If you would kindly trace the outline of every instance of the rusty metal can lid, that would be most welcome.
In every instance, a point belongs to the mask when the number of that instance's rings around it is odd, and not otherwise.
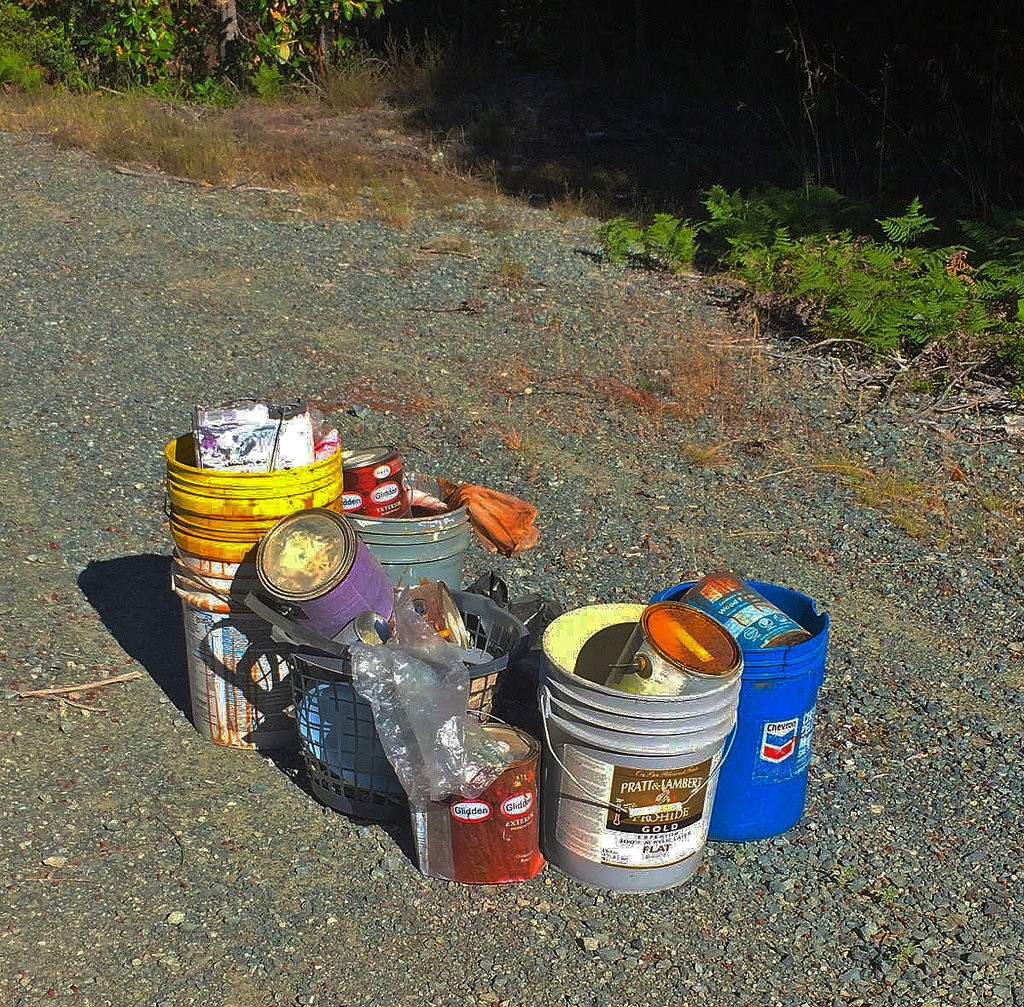
[[[701,611],[677,602],[658,602],[646,607],[640,619],[643,635],[654,651],[666,661],[689,672],[710,677],[725,677],[736,673],[742,666],[742,655],[734,638],[716,621]]]
[[[414,607],[438,632],[443,638],[465,650],[469,650],[473,643],[463,618],[447,585],[443,580],[434,582],[424,579],[416,587],[411,589],[411,600]]]
[[[257,550],[256,569],[259,582],[271,595],[286,601],[306,601],[322,596],[338,584],[348,572],[355,558],[358,546],[355,533],[342,515],[323,508],[311,508],[292,513],[279,521],[261,541]]]
[[[539,742],[530,735],[509,725],[498,723],[488,723],[483,725],[485,731],[491,740],[508,747],[508,764],[513,764],[522,762],[535,758],[540,752]]]
[[[344,471],[369,466],[397,457],[397,449],[393,446],[374,446],[366,448],[342,452],[342,465]]]

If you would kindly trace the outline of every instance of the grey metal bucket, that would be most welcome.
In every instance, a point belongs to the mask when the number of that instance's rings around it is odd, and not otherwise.
[[[691,678],[681,695],[635,695],[612,690],[586,677],[587,669],[576,664],[588,641],[603,631],[613,658],[640,617],[644,605],[590,605],[561,615],[545,631],[543,673],[539,694],[545,741],[542,793],[542,823],[545,853],[549,860],[577,879],[609,890],[643,892],[671,888],[687,880],[698,868],[704,852],[718,774],[735,721],[741,681],[740,671],[724,679]],[[621,641],[606,632],[621,626]]]
[[[360,515],[347,515],[355,531],[381,564],[394,585],[416,585],[423,578],[433,581],[442,580],[452,589],[461,588],[464,556],[469,543],[470,529],[468,513],[464,506],[444,514],[427,517],[397,518],[373,518]]]

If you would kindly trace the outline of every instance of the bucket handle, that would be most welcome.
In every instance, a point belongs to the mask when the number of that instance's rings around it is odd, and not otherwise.
[[[550,700],[551,694],[545,682],[539,689],[541,712],[541,719],[546,749],[565,774],[570,778],[582,794],[599,804],[630,817],[630,810],[619,805],[606,801],[590,792],[565,765],[555,751],[550,739],[547,722],[547,718],[552,715]],[[738,728],[737,722],[730,733],[718,765],[709,775],[699,790],[704,790],[711,781],[716,778],[731,750]]]
[[[265,603],[253,592],[249,592],[243,600],[246,607],[269,623],[272,627],[271,636],[276,641],[307,647],[341,658],[348,657],[348,647],[311,632],[285,616]]]

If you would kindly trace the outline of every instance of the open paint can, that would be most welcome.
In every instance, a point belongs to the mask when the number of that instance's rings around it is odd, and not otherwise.
[[[736,641],[721,625],[704,612],[680,603],[663,601],[648,605],[617,659],[610,667],[610,674],[604,684],[609,688],[636,694],[677,695],[687,691],[687,679],[726,679],[738,675],[742,668],[742,655]]]
[[[362,613],[370,612],[385,622],[392,617],[394,606],[394,590],[388,576],[376,558],[357,536],[343,515],[323,508],[312,508],[291,513],[276,524],[259,544],[256,559],[256,571],[261,586],[268,594],[294,608],[297,616],[319,634],[332,640]]]

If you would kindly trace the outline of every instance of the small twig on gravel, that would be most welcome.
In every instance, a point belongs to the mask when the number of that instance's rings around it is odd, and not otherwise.
[[[861,340],[845,338],[830,338],[824,340],[800,346],[800,351],[807,351],[821,348],[826,346],[838,344],[846,344],[863,345]]]
[[[48,882],[54,884],[58,884],[65,881],[83,883],[88,882],[90,879],[86,877],[54,877],[52,873],[45,876],[31,877],[26,877],[19,880],[22,882]]]
[[[436,247],[428,245],[420,245],[416,251],[426,254],[445,255],[452,255],[471,259],[477,257],[471,253],[448,247]]]
[[[168,823],[158,816],[154,816],[154,820],[164,827],[179,849],[179,868],[183,866],[185,859],[185,847],[180,837]]]
[[[100,688],[113,684],[135,680],[143,677],[141,672],[132,672],[82,684],[16,692],[14,698],[20,698],[62,696]]]
[[[854,466],[836,465],[825,463],[816,463],[814,464],[802,465],[761,474],[750,480],[752,482],[801,471],[814,471],[822,473],[835,473],[856,472],[869,478],[875,478],[875,473],[868,469]]]
[[[60,701],[68,705],[78,709],[92,713],[107,713],[108,709],[85,705],[75,701],[66,697],[60,697]]]

